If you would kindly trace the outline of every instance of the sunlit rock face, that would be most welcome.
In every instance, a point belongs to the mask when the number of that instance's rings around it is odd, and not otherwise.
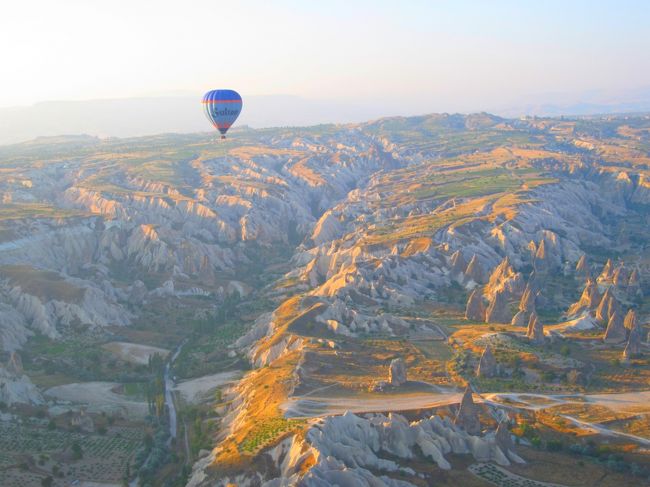
[[[397,387],[402,385],[406,383],[407,379],[407,375],[406,366],[404,362],[400,357],[391,361],[389,368],[389,374],[388,381],[391,386]]]
[[[409,477],[416,480],[415,472],[400,463],[419,458],[435,463],[439,469],[448,470],[452,468],[446,455],[461,454],[471,455],[476,461],[487,462],[491,461],[503,466],[524,462],[517,454],[505,423],[500,424],[496,431],[490,431],[482,435],[473,435],[455,425],[447,418],[432,415],[420,420],[410,422],[399,414],[378,414],[358,415],[347,413],[343,415],[322,419],[309,428],[303,440],[293,435],[263,454],[272,469],[259,477],[251,472],[235,477],[230,476],[210,485],[224,486],[236,481],[242,485],[281,486],[285,485],[316,486],[328,485],[411,486],[416,484],[409,481]],[[188,484],[193,487],[208,485],[207,479],[195,465],[195,471]],[[405,480],[395,480],[391,477],[399,472]]]
[[[476,372],[477,377],[484,377],[488,378],[493,377],[498,373],[496,360],[489,344],[487,344],[481,356]]]

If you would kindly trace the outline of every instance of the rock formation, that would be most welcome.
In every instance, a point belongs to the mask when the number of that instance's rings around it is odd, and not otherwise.
[[[629,280],[629,276],[624,266],[620,264],[615,270],[612,276],[612,283],[616,286],[622,288],[627,288]]]
[[[480,358],[476,373],[477,377],[484,377],[488,378],[493,377],[497,374],[497,365],[496,360],[492,352],[491,348],[489,344],[487,344]]]
[[[598,281],[601,282],[607,282],[611,280],[613,276],[614,268],[613,264],[611,260],[612,259],[608,259],[605,264],[599,276],[598,277]]]
[[[17,403],[32,404],[42,404],[44,401],[38,389],[31,381],[28,376],[24,374],[20,355],[12,351],[6,366],[0,365],[0,402],[10,405]]]
[[[400,358],[396,358],[391,361],[389,368],[389,384],[392,386],[397,387],[402,385],[407,382],[407,378],[406,367],[404,361]]]
[[[598,290],[598,286],[595,281],[590,278],[588,278],[580,298],[577,302],[571,305],[567,314],[570,316],[574,316],[586,310],[595,310],[598,306],[602,298]]]
[[[458,250],[452,254],[450,261],[451,269],[452,274],[456,275],[464,272],[467,266],[467,264],[464,259],[462,253]]]
[[[304,439],[298,435],[290,436],[264,454],[264,464],[279,467],[271,470],[280,476],[263,483],[270,487],[287,486],[320,487],[337,485],[343,487],[363,486],[370,487],[411,487],[416,485],[408,481],[392,478],[396,476],[413,475],[413,471],[400,464],[422,455],[443,470],[450,470],[453,465],[444,457],[449,454],[469,455],[477,462],[492,462],[504,466],[524,462],[514,451],[514,446],[506,439],[507,429],[489,432],[483,436],[470,435],[447,419],[434,415],[410,422],[400,414],[378,414],[363,416],[347,413],[343,415],[328,417],[316,423],[308,429]],[[249,483],[230,478],[230,484],[244,485]],[[196,487],[197,483],[191,480],[187,487]]]
[[[468,278],[479,284],[484,283],[485,279],[483,269],[475,253],[470,260],[464,273]]]
[[[507,293],[504,289],[499,289],[494,293],[486,311],[485,320],[488,323],[507,323],[511,322],[512,316],[508,306]]]
[[[526,326],[529,318],[529,313],[528,313],[524,311],[518,311],[513,317],[511,321],[511,325],[521,327]]]
[[[454,422],[454,424],[460,427],[470,435],[477,435],[481,433],[481,428],[478,411],[478,408],[474,402],[470,386],[468,385],[465,390],[456,416]]]
[[[575,270],[577,275],[584,278],[588,278],[590,277],[590,273],[589,268],[585,254],[583,254],[578,261],[576,265]]]
[[[641,354],[641,333],[637,326],[630,331],[626,346],[623,352],[623,358],[628,360],[637,356]]]
[[[497,427],[497,430],[495,436],[497,443],[504,452],[508,452],[515,453],[515,445],[510,434],[510,430],[508,427],[508,421],[501,421]]]
[[[632,331],[636,330],[637,326],[637,320],[636,313],[634,309],[629,309],[624,319],[624,327],[631,332]]]
[[[623,341],[626,337],[626,330],[625,330],[623,318],[619,312],[615,311],[609,319],[606,331],[605,330],[604,341],[607,343],[617,343]]]
[[[537,315],[534,311],[530,316],[528,324],[527,333],[527,337],[532,343],[536,344],[540,344],[544,343],[545,338],[543,325],[539,320]]]
[[[628,295],[633,296],[641,293],[640,280],[638,271],[635,267],[630,274],[627,285],[627,289]]]
[[[542,239],[539,244],[536,251],[533,264],[535,269],[539,272],[545,272],[549,270],[551,266],[549,260],[546,250],[546,245],[544,239]]]
[[[613,293],[611,285],[607,289],[603,295],[597,308],[595,316],[597,320],[603,322],[607,322],[609,318],[614,312],[618,310],[619,306],[618,302]]]
[[[511,324],[514,326],[526,326],[530,318],[531,313],[535,311],[536,307],[536,301],[538,294],[534,289],[534,287],[529,282],[523,292],[519,305],[519,310],[511,320]]]
[[[485,308],[483,302],[482,293],[478,289],[474,289],[469,296],[468,301],[466,307],[465,318],[472,321],[485,322]]]
[[[23,366],[21,357],[19,353],[14,351],[10,353],[10,356],[7,365],[7,371],[17,376],[23,375]]]
[[[533,290],[530,285],[527,285],[523,292],[522,297],[519,304],[519,310],[529,313],[535,311],[536,294]]]
[[[514,270],[507,256],[505,257],[492,273],[486,286],[485,293],[489,295],[497,292],[502,291],[507,299],[520,296],[524,289],[525,284],[522,275]],[[509,323],[510,319],[507,320]]]

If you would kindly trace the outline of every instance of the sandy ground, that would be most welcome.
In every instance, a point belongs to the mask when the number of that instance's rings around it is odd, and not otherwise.
[[[458,403],[462,396],[462,392],[436,393],[424,393],[392,394],[378,394],[374,396],[349,397],[302,396],[291,398],[282,405],[286,417],[318,417],[342,414],[347,411],[355,413],[378,412],[391,412],[433,408]]]
[[[357,412],[383,412],[413,410],[457,403],[462,395],[458,392],[390,394],[378,394],[373,396],[353,397],[332,397],[308,395],[290,398],[283,406],[286,415],[312,417],[341,414],[346,411]],[[508,400],[516,402],[511,407],[535,410],[566,404],[590,404],[602,406],[619,412],[650,413],[650,391],[584,395],[556,395],[521,393],[484,393],[474,397],[476,402],[486,402],[501,406],[509,406]]]
[[[125,342],[111,342],[103,345],[103,348],[109,351],[122,360],[138,364],[147,364],[150,356],[156,353],[160,354],[164,359],[171,351],[161,348]]]
[[[640,413],[643,412],[650,412],[650,391],[641,391],[639,392],[616,393],[610,394],[596,394],[584,396],[591,403],[595,403],[609,408],[615,411]]]
[[[135,417],[142,418],[148,414],[148,408],[145,402],[137,401],[120,394],[115,393],[112,389],[116,388],[120,384],[109,382],[88,382],[84,383],[74,383],[53,387],[45,391],[46,396],[62,401],[68,401],[74,404],[81,404],[87,406],[89,412],[95,412],[120,413],[126,417]],[[57,411],[61,409],[66,410],[65,405],[59,405],[52,408]]]
[[[238,371],[229,371],[210,375],[184,381],[179,383],[174,386],[174,390],[179,392],[183,400],[189,403],[195,404],[207,399],[212,395],[217,388],[240,378],[243,372]]]
[[[550,395],[540,394],[518,393],[490,393],[482,394],[486,401],[502,404],[504,399],[509,399],[520,403],[519,407],[523,407],[527,409],[542,409],[563,404],[591,404],[605,407],[618,412],[645,413],[650,413],[650,391],[640,391],[636,392],[611,393],[603,394]]]
[[[358,413],[380,412],[384,413],[433,408],[458,403],[462,396],[461,392],[450,392],[390,394],[380,394],[369,396],[332,397],[309,395],[292,397],[281,406],[286,417],[310,418],[342,414],[347,411]],[[486,393],[474,396],[475,402],[482,402],[502,408],[540,410],[564,404],[591,404],[605,407],[618,412],[650,413],[650,391],[621,393],[582,395],[556,395],[521,393]],[[604,425],[587,422],[575,417],[563,415],[567,420],[584,429],[604,435],[620,437],[635,441],[646,446],[650,446],[650,439],[613,430]]]

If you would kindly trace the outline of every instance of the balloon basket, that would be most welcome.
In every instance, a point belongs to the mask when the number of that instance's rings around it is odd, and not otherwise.
[[[221,135],[221,140],[225,140],[226,138],[226,136],[225,135]]]

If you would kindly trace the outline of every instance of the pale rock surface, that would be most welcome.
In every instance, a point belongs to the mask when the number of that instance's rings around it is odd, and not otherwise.
[[[637,356],[641,354],[641,334],[639,329],[636,327],[630,331],[626,346],[623,352],[623,358],[628,360]]]
[[[486,311],[485,320],[488,323],[508,323],[512,321],[512,316],[508,306],[508,292],[504,289],[499,289],[492,294],[492,298]]]
[[[599,292],[597,283],[589,277],[586,282],[585,287],[578,302],[572,304],[567,313],[570,317],[576,315],[586,310],[595,310],[599,305],[602,298]]]
[[[585,278],[589,278],[590,277],[590,273],[589,266],[587,262],[586,256],[587,255],[583,254],[578,261],[575,267],[576,274],[581,277]]]
[[[406,383],[407,381],[407,375],[406,366],[404,362],[401,358],[396,358],[391,361],[389,368],[388,381],[391,386],[398,387]]]
[[[484,272],[476,254],[473,255],[464,272],[465,275],[476,283],[481,284],[485,282]]]
[[[637,317],[636,313],[634,309],[629,309],[624,319],[624,327],[628,330],[632,331],[636,330],[638,324],[637,321]]]
[[[477,368],[476,375],[480,377],[494,377],[497,373],[497,363],[489,344],[487,344],[484,349],[482,354]]]
[[[0,402],[10,405],[20,403],[38,405],[44,402],[43,398],[37,388],[31,381],[28,376],[24,374],[21,357],[17,352],[12,352],[6,365],[0,365]]]
[[[605,291],[602,296],[595,315],[598,320],[602,322],[607,322],[610,317],[614,311],[616,306],[615,301],[616,299],[610,286]]]
[[[465,314],[465,318],[472,321],[485,322],[485,308],[483,304],[483,300],[482,293],[478,289],[474,289],[470,294],[467,302]]]
[[[609,319],[607,327],[603,338],[606,343],[618,343],[626,339],[626,332],[623,318],[619,312],[615,311]]]
[[[528,324],[527,333],[527,337],[529,341],[535,344],[543,344],[545,339],[544,330],[543,324],[541,322],[538,318],[537,314],[534,311],[530,316]]]
[[[455,425],[460,427],[470,435],[475,435],[480,433],[481,429],[478,413],[478,409],[473,400],[471,388],[468,385],[462,397],[454,422]]]

